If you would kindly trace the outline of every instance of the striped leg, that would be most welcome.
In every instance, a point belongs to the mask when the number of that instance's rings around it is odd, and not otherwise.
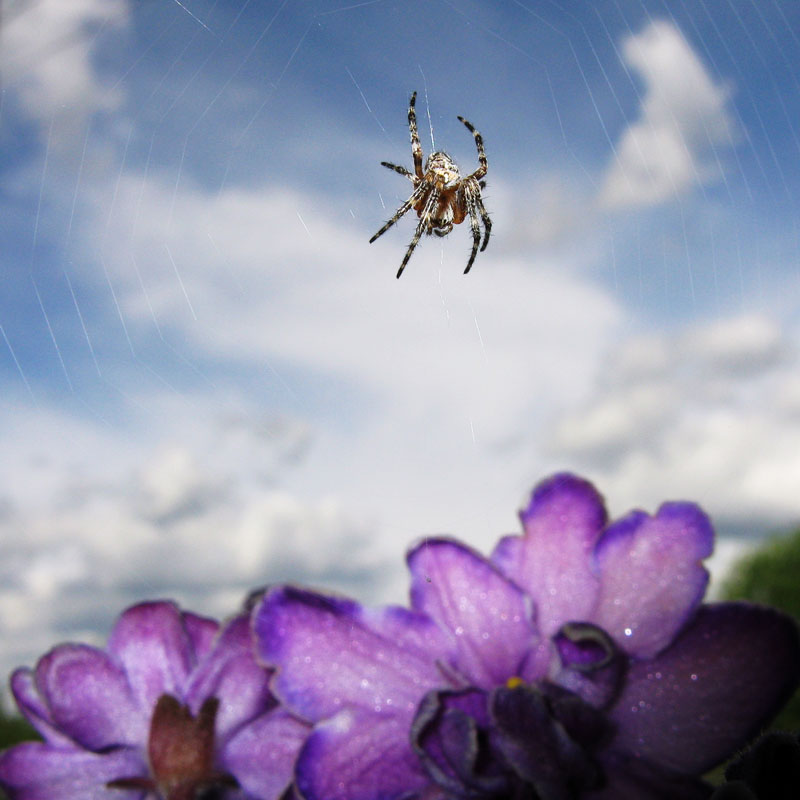
[[[480,194],[475,195],[475,203],[480,214],[485,230],[483,245],[481,247],[481,252],[483,252],[487,247],[491,232],[492,224],[491,220],[483,204]]]
[[[423,178],[422,162],[423,160],[422,149],[418,133],[415,107],[416,95],[416,91],[411,94],[408,112],[408,120],[411,138],[412,154],[415,174],[419,179]]]
[[[413,237],[396,276],[399,279],[420,239],[423,232],[430,229],[430,219],[437,206],[440,194],[438,190],[433,188],[427,200]]]
[[[486,175],[488,168],[488,161],[485,154],[483,142],[481,134],[472,126],[472,124],[462,117],[458,116],[459,121],[461,121],[473,135],[474,137],[478,153],[479,167],[473,174],[467,177],[479,180]]]
[[[390,169],[406,177],[410,180],[414,181],[414,177],[405,167],[393,164],[389,162],[380,162],[382,166]]]
[[[473,238],[473,245],[470,257],[464,273],[467,274],[470,270],[473,264],[479,249],[481,238],[481,233],[475,196],[468,186],[464,195],[470,219],[470,226]]]
[[[370,245],[372,243],[384,233],[402,217],[406,213],[407,213],[420,198],[427,184],[420,183],[409,198],[395,213],[376,234],[373,235],[369,241]]]

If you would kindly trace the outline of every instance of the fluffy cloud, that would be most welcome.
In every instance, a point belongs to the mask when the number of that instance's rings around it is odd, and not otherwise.
[[[259,369],[278,364],[268,378],[277,382],[285,375],[289,392],[293,381],[337,386],[355,401],[348,404],[362,431],[386,418],[392,419],[397,442],[385,444],[405,451],[409,432],[423,425],[451,437],[473,432],[484,442],[501,442],[529,430],[532,411],[560,402],[549,388],[556,384],[565,398],[586,387],[595,357],[609,340],[620,317],[613,297],[556,262],[542,261],[531,267],[522,253],[506,251],[502,259],[487,249],[467,280],[461,273],[469,245],[468,232],[458,228],[445,242],[429,239],[421,246],[402,281],[395,280],[393,269],[408,243],[400,228],[371,247],[363,230],[333,214],[323,199],[281,186],[250,190],[230,188],[214,195],[185,183],[176,197],[175,187],[153,175],[145,183],[132,175],[119,182],[105,260],[138,353],[155,333],[154,322],[190,348],[193,357],[223,359]],[[103,278],[87,254],[82,280],[102,285]],[[502,219],[495,228],[498,241],[505,239]],[[95,223],[105,231],[106,216]],[[89,232],[88,241],[96,241],[99,233]]]
[[[800,519],[800,496],[797,491],[797,477],[800,473],[800,422],[797,375],[800,365],[796,331],[764,316],[749,314],[705,324],[674,335],[648,336],[625,344],[605,365],[603,383],[584,405],[564,414],[555,427],[550,444],[553,452],[568,454],[594,474],[605,476],[601,482],[624,503],[656,503],[666,495],[700,500],[725,531],[760,533],[768,526],[788,526]]]
[[[93,41],[101,29],[123,25],[127,20],[129,11],[125,0],[38,0],[18,4],[3,21],[3,44],[0,56],[5,87],[14,90],[31,117],[47,122],[55,115],[67,115],[79,117],[92,110],[116,107],[122,96],[102,85],[92,64]]]
[[[0,569],[0,626],[4,643],[0,671],[28,661],[57,640],[93,638],[127,605],[147,597],[171,596],[202,612],[220,615],[232,613],[250,589],[269,582],[292,580],[368,595],[392,583],[385,574],[385,559],[366,519],[356,517],[331,496],[304,498],[278,486],[278,475],[290,471],[310,438],[305,426],[287,417],[219,414],[213,402],[196,397],[194,421],[169,420],[170,436],[160,430],[145,441],[121,430],[110,431],[63,413],[3,405],[4,455],[0,478],[5,493],[0,528],[5,554]],[[160,399],[151,397],[151,411]]]
[[[703,185],[722,178],[718,153],[734,144],[737,130],[728,107],[729,89],[715,82],[679,30],[673,24],[655,20],[641,32],[624,40],[621,49],[626,62],[639,76],[645,87],[638,119],[623,131],[606,174],[599,199],[601,205],[608,208],[635,205],[652,205],[679,196],[693,185]]]

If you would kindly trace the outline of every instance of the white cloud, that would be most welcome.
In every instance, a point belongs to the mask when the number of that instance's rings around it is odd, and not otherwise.
[[[3,25],[3,41],[0,57],[5,85],[16,92],[30,116],[48,122],[54,115],[80,117],[93,110],[115,108],[122,96],[102,85],[92,64],[94,39],[100,29],[122,25],[128,20],[129,9],[125,0],[37,0],[29,3],[19,3],[14,15]]]
[[[165,521],[183,516],[195,514],[205,505],[215,501],[215,494],[221,487],[216,486],[202,474],[201,468],[193,454],[184,448],[173,444],[161,449],[140,472],[138,481],[143,513],[157,521]]]
[[[564,169],[557,174],[546,175],[540,179],[531,179],[522,192],[516,187],[498,187],[492,183],[492,206],[499,218],[509,219],[507,245],[515,249],[526,252],[535,252],[540,248],[556,248],[578,250],[584,253],[597,245],[592,236],[597,217],[591,199],[575,186],[578,181]]]
[[[704,185],[723,178],[718,159],[718,152],[731,146],[738,131],[727,106],[729,99],[729,89],[716,83],[688,42],[674,25],[663,21],[653,21],[642,32],[624,39],[622,50],[626,63],[638,73],[645,87],[638,119],[623,131],[606,174],[599,199],[601,205],[608,208],[635,205],[653,205],[681,195],[694,185]]]
[[[800,417],[797,410],[797,375],[800,365],[796,332],[766,317],[749,314],[695,326],[693,330],[657,337],[653,335],[628,343],[605,364],[603,385],[594,389],[584,405],[564,414],[555,427],[550,445],[553,453],[566,453],[588,469],[622,504],[656,504],[667,497],[698,500],[723,527],[750,525],[749,535],[765,534],[770,526],[787,526],[800,521],[800,494],[797,490],[797,477],[800,473]]]
[[[468,232],[459,228],[444,241],[429,239],[423,242],[400,282],[393,277],[411,232],[402,225],[370,247],[365,230],[333,218],[324,200],[283,187],[267,187],[262,190],[227,189],[216,196],[185,184],[173,201],[174,187],[154,176],[143,185],[134,177],[121,181],[108,235],[106,261],[131,330],[139,339],[153,333],[152,306],[159,324],[197,352],[262,368],[282,363],[316,380],[340,381],[381,413],[410,428],[424,425],[469,431],[469,417],[479,439],[502,440],[518,435],[534,407],[548,407],[557,401],[543,387],[557,384],[567,398],[584,384],[594,359],[620,319],[614,298],[550,261],[530,265],[515,252],[499,258],[487,249],[466,279],[461,273],[469,248]],[[117,243],[130,242],[132,219],[136,219],[136,235],[129,249]],[[84,273],[83,280],[103,280],[96,272]],[[147,296],[132,265],[133,252]],[[501,243],[504,232],[501,222],[495,235]],[[372,415],[358,412],[365,426]]]
[[[689,332],[682,345],[699,360],[705,363],[713,374],[723,371],[752,375],[757,374],[773,366],[785,352],[786,344],[782,331],[775,321],[762,315],[751,314],[729,319],[720,320]]]
[[[268,582],[296,580],[360,594],[386,590],[403,572],[398,561],[394,576],[385,574],[385,558],[367,520],[347,511],[335,497],[301,497],[275,485],[277,466],[296,462],[298,449],[288,441],[307,438],[307,432],[286,420],[253,417],[249,426],[240,417],[232,427],[230,415],[216,416],[215,404],[197,397],[193,419],[169,418],[164,427],[173,434],[166,440],[164,428],[143,440],[122,430],[111,430],[57,411],[25,409],[3,403],[4,459],[0,467],[0,483],[8,500],[0,526],[5,555],[0,568],[0,633],[4,642],[0,671],[31,660],[58,640],[85,638],[88,632],[106,629],[124,606],[145,598],[172,596],[200,612],[223,616],[232,613],[249,590]],[[263,464],[273,461],[272,477],[264,478]],[[150,397],[152,411],[160,398]],[[171,408],[168,398],[161,410]]]

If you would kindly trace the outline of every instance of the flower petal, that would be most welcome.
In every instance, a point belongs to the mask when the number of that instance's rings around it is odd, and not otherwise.
[[[215,642],[220,626],[217,621],[191,612],[183,611],[182,617],[186,631],[191,641],[191,645],[198,661],[210,652]]]
[[[583,791],[601,784],[601,774],[586,748],[576,741],[575,732],[556,716],[559,706],[563,706],[578,733],[587,735],[592,745],[602,736],[604,725],[603,715],[592,707],[565,693],[566,697],[550,697],[536,688],[522,685],[514,688],[498,687],[490,695],[490,709],[494,724],[491,738],[519,779],[534,790],[529,796],[562,800],[582,796]]]
[[[746,742],[780,707],[800,681],[800,637],[796,623],[790,618],[771,609],[735,603],[702,606],[671,646],[650,661],[632,662],[625,686],[610,715],[619,726],[613,747],[677,772],[697,775],[712,767]]]
[[[295,762],[298,754],[310,731],[310,727],[296,719],[283,709],[276,708],[240,729],[225,746],[221,758],[222,766],[235,775],[242,788],[250,797],[267,799],[278,798],[292,782]]]
[[[105,783],[122,776],[147,774],[147,767],[138,751],[126,748],[100,755],[82,750],[61,748],[37,742],[28,742],[16,746],[0,754],[0,785],[17,800],[130,800],[136,797],[136,793],[107,788]]]
[[[258,655],[264,664],[278,667],[272,689],[288,707],[309,721],[317,721],[338,712],[344,705],[353,705],[374,711],[403,713],[409,721],[419,700],[427,690],[443,682],[435,660],[445,647],[443,634],[428,617],[398,608],[368,613],[355,602],[290,587],[279,587],[268,592],[255,611],[254,624]],[[428,653],[418,647],[418,643],[428,641]]]
[[[592,571],[591,554],[596,541],[607,520],[603,499],[589,482],[567,473],[561,473],[536,486],[527,507],[519,513],[525,532],[522,537],[506,537],[499,542],[492,556],[493,562],[532,597],[536,605],[536,620],[541,633],[549,637],[564,623],[572,621],[586,621],[595,601],[599,585]]]
[[[458,690],[430,691],[422,700],[411,727],[411,742],[423,768],[436,784],[446,789],[450,796],[500,797],[511,794],[508,777],[492,757],[489,747],[491,736],[486,691],[469,688]]]
[[[519,674],[526,656],[538,643],[539,638],[531,619],[530,602],[522,592],[485,559],[456,541],[437,539],[424,541],[409,553],[408,562],[412,573],[411,604],[413,609],[428,614],[451,636],[456,653],[453,667],[474,685],[489,688]]]
[[[170,602],[153,602],[140,604],[126,610],[118,620],[109,638],[107,651],[121,664],[127,675],[136,699],[142,708],[151,712],[159,696],[168,693],[182,700],[187,677],[196,663],[196,654],[182,614],[176,605]]]
[[[558,654],[559,666],[551,669],[551,680],[574,693],[596,708],[606,708],[614,701],[624,681],[628,660],[605,631],[589,623],[566,623],[553,638],[553,644]]]
[[[296,765],[296,784],[304,800],[396,800],[413,796],[429,782],[423,773],[417,757],[412,751],[409,741],[408,722],[391,715],[381,715],[348,709],[316,726],[301,752]]]
[[[53,724],[51,713],[36,687],[34,671],[26,667],[15,670],[12,674],[10,681],[10,687],[20,711],[48,743],[61,746],[69,746],[73,744],[72,738],[66,735]]]
[[[232,620],[222,629],[210,654],[206,656],[192,676],[189,686],[186,691],[186,701],[195,714],[209,696],[220,699],[220,705],[216,720],[216,731],[218,739],[222,740],[235,733],[240,727],[263,713],[276,704],[269,690],[270,673],[256,661],[254,640],[251,632],[249,615],[242,615]]]
[[[142,714],[135,703],[125,676],[120,667],[113,663],[105,652],[86,645],[65,644],[55,648],[40,659],[35,670],[35,684],[49,710],[52,724],[80,745],[92,751],[126,744],[133,745],[146,739],[150,714]]]
[[[713,530],[707,515],[694,503],[665,503],[653,517],[641,512],[633,512],[607,529],[596,546],[595,555],[600,581],[600,589],[597,605],[590,619],[608,632],[626,652],[639,658],[650,658],[669,644],[701,601],[708,581],[708,573],[701,563],[713,550]]]

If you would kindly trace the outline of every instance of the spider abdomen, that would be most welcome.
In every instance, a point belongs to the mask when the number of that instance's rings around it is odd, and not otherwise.
[[[462,213],[458,219],[459,211],[455,204],[456,196],[456,190],[453,189],[440,194],[435,206],[429,210],[427,217],[429,227],[434,228],[448,226],[452,228],[452,224],[461,222],[465,218]],[[428,203],[428,197],[413,206],[417,212],[418,217],[422,218]]]

